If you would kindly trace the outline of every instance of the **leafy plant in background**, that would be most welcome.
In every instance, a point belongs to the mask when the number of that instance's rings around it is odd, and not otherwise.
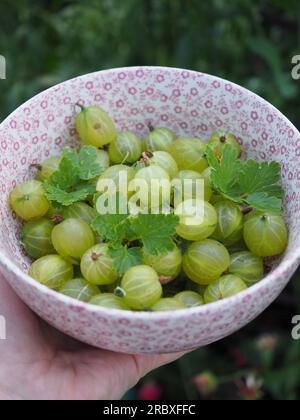
[[[19,104],[41,90],[71,77],[105,68],[142,64],[184,67],[219,75],[246,86],[262,95],[284,111],[297,123],[296,104],[300,84],[290,78],[291,57],[299,52],[299,30],[300,4],[295,0],[263,0],[256,2],[249,0],[212,0],[209,4],[195,0],[184,1],[178,0],[110,0],[83,2],[79,0],[20,0],[13,2],[2,0],[0,6],[0,51],[7,59],[7,83],[1,82],[0,119],[4,117]]]
[[[172,400],[189,399],[233,400],[237,399],[246,400],[257,400],[261,399],[274,400],[298,400],[300,393],[300,341],[292,341],[288,330],[281,328],[270,322],[273,313],[281,313],[282,309],[280,302],[246,329],[220,343],[196,351],[185,356],[174,365],[164,367],[148,375],[136,388],[136,395],[148,400],[153,395]],[[287,314],[286,322],[282,325],[289,329],[289,310],[285,310]],[[290,294],[286,293],[283,300],[288,298]]]
[[[86,2],[78,0],[22,0],[14,1],[2,0],[0,4],[0,53],[7,59],[7,80],[0,80],[0,121],[21,103],[47,87],[80,74],[112,67],[138,65],[154,65],[184,67],[218,75],[238,83],[260,94],[280,109],[297,125],[298,121],[298,99],[300,91],[300,82],[293,81],[290,74],[292,56],[300,53],[300,3],[296,0],[213,0],[206,2],[195,0],[93,0]],[[152,372],[126,398],[152,399],[157,398],[180,399],[186,398],[235,399],[300,399],[300,342],[292,341],[290,333],[292,316],[300,312],[300,286],[298,272],[292,283],[271,308],[244,330],[221,342],[187,355],[178,362]]]

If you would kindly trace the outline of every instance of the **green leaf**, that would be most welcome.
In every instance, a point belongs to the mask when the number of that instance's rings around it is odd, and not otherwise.
[[[174,215],[147,215],[139,214],[139,215],[130,219],[131,228],[135,238],[141,240],[143,244],[146,253],[153,256],[165,254],[173,249],[175,245],[173,239],[176,233],[176,228],[179,222],[179,218]]]
[[[59,187],[61,189],[66,190],[74,186],[79,181],[78,168],[75,162],[71,159],[69,157],[63,156],[59,166],[59,170],[54,173],[46,183],[55,186]]]
[[[281,199],[283,195],[282,189],[280,188],[278,184],[280,180],[280,173],[281,169],[279,163],[275,162],[257,162],[253,160],[248,160],[241,168],[239,175],[239,183],[242,193],[247,195],[258,192],[264,192],[269,195],[269,193],[274,194],[277,198]]]
[[[66,160],[71,161],[75,172],[79,179],[86,181],[94,178],[100,175],[103,171],[97,160],[97,148],[93,146],[83,146],[79,152],[69,147],[64,148],[62,156]],[[62,169],[60,165],[59,171],[60,173]]]
[[[78,153],[76,149],[70,147],[66,147],[63,149],[62,156],[64,158],[66,158],[72,161],[74,165],[74,166],[78,166]]]
[[[226,199],[229,199],[241,205],[248,205],[260,211],[281,212],[282,208],[283,190],[280,184],[280,175],[281,169],[279,163],[275,162],[257,162],[253,160],[243,161],[236,159],[234,154],[234,150],[230,145],[226,145],[223,150],[223,154],[220,160],[215,156],[213,148],[209,147],[207,153],[209,162],[212,169],[212,173],[211,177],[214,190]]]
[[[86,185],[79,184],[76,190],[70,192],[66,191],[58,186],[53,185],[51,182],[47,181],[44,184],[44,188],[47,196],[49,200],[54,201],[64,206],[68,206],[76,202],[85,200],[88,195],[94,192],[94,186],[86,184]]]
[[[94,178],[100,175],[103,171],[103,170],[97,161],[97,149],[92,146],[85,146],[80,149],[79,155],[79,175],[80,179],[85,180],[89,180]]]
[[[266,37],[260,36],[258,37],[250,37],[247,43],[249,48],[261,58],[269,67],[272,74],[271,78],[276,88],[276,92],[279,92],[282,97],[289,99],[294,98],[297,94],[297,89],[290,75],[286,70],[280,52],[276,44]]]
[[[143,258],[142,251],[139,247],[128,248],[125,246],[119,245],[118,247],[109,249],[108,253],[113,259],[114,267],[118,274],[122,275],[126,273],[130,268],[138,265],[143,264]]]
[[[98,215],[91,225],[92,229],[99,235],[104,238],[105,241],[110,242],[116,242],[121,241],[126,238],[127,231],[128,227],[128,215],[110,214],[104,215]]]
[[[215,154],[213,147],[208,147],[207,152],[207,157],[210,165],[212,169],[212,176],[211,174],[212,181],[218,192],[225,193],[225,194],[231,190],[233,191],[238,179],[238,174],[240,170],[241,162],[236,159],[236,152],[230,145],[226,145],[223,150],[222,158],[219,161]]]
[[[122,267],[136,265],[143,262],[139,251],[138,253],[139,248],[128,248],[121,243],[141,241],[145,252],[151,255],[162,255],[173,249],[175,245],[173,239],[176,233],[176,228],[180,219],[174,215],[144,215],[140,214],[134,217],[127,214],[123,215],[116,214],[114,215],[109,214],[105,215],[98,215],[91,225],[94,231],[103,238],[103,240],[109,243],[112,249],[111,256],[116,259],[119,272]]]
[[[44,182],[44,186],[48,199],[56,202],[65,206],[69,206],[75,202],[84,200],[90,194],[95,193],[96,187],[91,183],[83,182],[94,178],[101,173],[102,169],[97,161],[97,148],[90,146],[83,146],[78,155],[76,150],[68,147],[64,148],[59,168],[50,178],[50,179]]]
[[[263,192],[261,193],[255,193],[251,194],[244,200],[246,204],[253,208],[254,208],[263,212],[271,212],[276,213],[281,212],[282,200],[277,198],[278,197],[271,196],[267,196],[269,195]]]

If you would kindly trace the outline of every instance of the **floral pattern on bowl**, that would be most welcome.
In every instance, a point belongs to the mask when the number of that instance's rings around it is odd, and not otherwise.
[[[272,303],[286,285],[296,269],[300,260],[300,133],[280,112],[261,98],[241,87],[211,75],[180,69],[153,67],[135,67],[108,70],[82,76],[53,87],[36,96],[20,107],[0,125],[0,188],[1,192],[0,203],[0,270],[21,299],[46,321],[72,337],[95,346],[120,352],[133,353],[162,353],[188,350],[217,341],[241,328],[255,318]],[[29,165],[58,154],[64,145],[75,145],[79,142],[74,125],[76,102],[86,105],[98,104],[111,114],[120,130],[132,130],[141,136],[147,131],[147,124],[170,127],[180,135],[193,135],[207,140],[212,131],[219,129],[229,130],[237,136],[247,156],[260,160],[276,160],[281,163],[283,182],[286,194],[285,209],[290,235],[288,249],[264,280],[244,292],[231,298],[205,306],[173,312],[150,313],[123,311],[96,307],[76,301],[48,289],[26,275],[30,262],[19,245],[19,231],[20,223],[8,207],[7,201],[10,190],[18,183],[31,177]]]

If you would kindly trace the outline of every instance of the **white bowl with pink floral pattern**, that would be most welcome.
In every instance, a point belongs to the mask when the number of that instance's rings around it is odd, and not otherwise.
[[[1,191],[0,206],[1,217],[0,228],[0,269],[9,283],[24,302],[43,319],[68,335],[91,345],[119,352],[134,353],[161,353],[188,350],[209,344],[233,333],[255,318],[274,301],[286,285],[296,269],[300,260],[300,133],[279,111],[264,100],[244,88],[222,79],[202,73],[172,68],[141,67],[108,70],[86,75],[60,84],[36,96],[20,107],[0,125],[0,187]],[[74,106],[78,101],[85,105],[96,104],[107,110],[120,130],[132,130],[141,136],[147,131],[147,123],[151,122],[155,126],[167,126],[179,134],[196,136],[206,140],[216,129],[224,129],[234,133],[239,139],[247,156],[260,160],[276,160],[281,163],[284,188],[286,217],[289,228],[289,246],[284,256],[276,262],[272,272],[262,281],[249,289],[229,299],[200,307],[172,312],[153,313],[112,310],[82,303],[57,293],[38,283],[26,274],[30,263],[19,243],[19,222],[8,206],[8,194],[15,185],[30,177],[29,165],[58,154],[62,147],[79,141],[74,127],[75,111]]]

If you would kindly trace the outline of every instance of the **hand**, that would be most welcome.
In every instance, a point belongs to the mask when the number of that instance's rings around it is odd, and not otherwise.
[[[35,400],[54,400],[58,399],[77,400],[85,399],[90,400],[113,399],[120,399],[129,388],[135,385],[140,378],[153,369],[177,359],[182,354],[162,355],[134,355],[120,354],[104,350],[99,350],[80,343],[64,335],[48,325],[34,314],[15,294],[3,277],[0,277],[0,314],[6,318],[7,340],[0,340],[0,399]]]

